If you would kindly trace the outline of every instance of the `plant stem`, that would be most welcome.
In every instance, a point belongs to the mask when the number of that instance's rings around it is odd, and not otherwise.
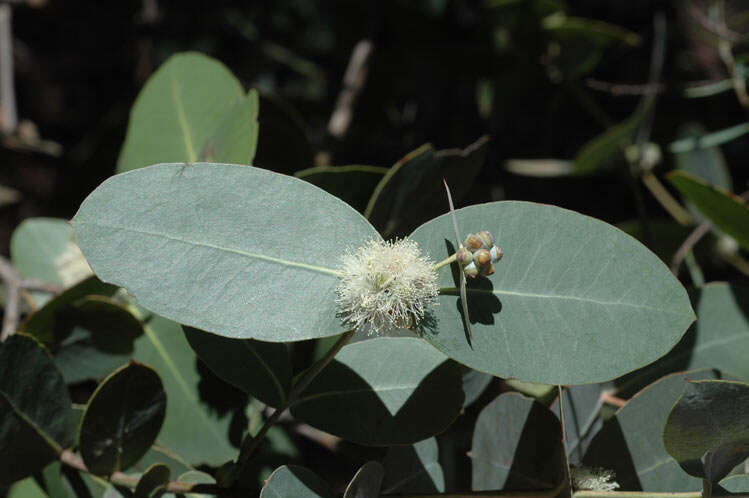
[[[701,498],[702,492],[655,492],[633,491],[595,491],[585,490],[583,491],[578,491],[573,494],[573,498],[659,498]]]
[[[436,264],[432,267],[432,270],[436,271],[437,270],[444,266],[448,265],[456,261],[456,254],[451,255],[440,262]]]
[[[240,451],[235,469],[235,476],[239,476],[247,463],[262,441],[267,432],[278,420],[283,412],[291,406],[314,379],[333,359],[344,345],[349,342],[356,329],[352,329],[342,334],[338,340],[327,353],[308,369],[304,371],[292,388],[285,403],[274,412],[265,422],[256,436],[244,447]]]
[[[702,498],[711,498],[712,494],[712,483],[709,479],[703,478],[702,483],[703,481],[703,485]]]
[[[562,436],[562,444],[566,475],[565,478],[570,490],[573,489],[571,472],[570,469],[567,445],[566,430],[563,400],[563,390],[561,385],[557,385],[559,400],[559,406],[561,426]]]
[[[692,220],[691,215],[676,201],[652,172],[648,171],[642,175],[642,180],[646,187],[649,189],[653,196],[670,215],[680,224],[686,226],[690,224]]]
[[[221,488],[214,484],[195,483],[176,481],[171,481],[165,486],[164,491],[169,493],[182,494],[193,492],[197,492],[207,494],[218,494],[222,491]],[[70,467],[91,474],[80,456],[69,450],[63,450],[59,457],[61,463]],[[115,472],[107,479],[110,483],[131,488],[135,488],[140,479],[139,477],[131,476],[121,472]]]

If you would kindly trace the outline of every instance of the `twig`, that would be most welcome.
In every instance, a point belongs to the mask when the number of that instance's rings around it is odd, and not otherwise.
[[[611,393],[605,392],[600,394],[600,398],[603,402],[613,406],[622,407],[627,404],[627,400],[618,397]]]
[[[709,221],[704,221],[694,230],[690,234],[684,241],[678,249],[672,258],[671,271],[674,275],[678,275],[679,268],[686,257],[688,253],[690,253],[694,247],[706,234],[710,232],[713,224]]]
[[[595,90],[605,92],[615,96],[636,96],[649,95],[663,93],[666,88],[664,84],[660,83],[632,84],[618,83],[614,83],[588,78],[585,82],[588,87]]]
[[[62,286],[37,279],[23,279],[9,261],[0,255],[0,279],[5,284],[7,291],[6,302],[3,320],[2,330],[0,332],[0,343],[17,331],[20,320],[20,315],[21,295],[23,290],[48,292],[55,294],[62,291]]]
[[[356,329],[352,329],[342,334],[338,340],[325,355],[307,370],[303,372],[291,390],[284,405],[280,407],[267,419],[257,435],[252,438],[247,445],[243,445],[237,460],[235,468],[235,476],[239,476],[247,463],[264,438],[269,429],[279,420],[281,416],[298,398],[320,372],[329,364],[344,345],[348,343],[351,338],[354,334]]]
[[[642,176],[642,181],[654,197],[669,214],[681,225],[685,226],[690,224],[692,220],[691,216],[681,205],[668,191],[658,179],[651,171],[646,171]]]
[[[338,139],[342,138],[347,132],[353,116],[353,106],[357,97],[364,85],[367,74],[367,63],[373,51],[374,46],[371,40],[363,39],[356,44],[352,52],[343,80],[343,87],[340,92],[335,107],[328,124],[328,133]]]
[[[217,494],[223,490],[218,485],[212,484],[196,483],[176,481],[171,481],[165,486],[164,491],[169,493],[182,494],[193,492],[196,493]],[[63,450],[59,457],[60,461],[65,465],[83,472],[90,473],[88,469],[80,456],[69,450]],[[115,472],[109,477],[108,481],[113,484],[133,488],[139,483],[140,477],[131,476],[121,472]]]
[[[719,24],[713,21],[706,16],[696,4],[690,2],[689,11],[692,17],[703,27],[707,30],[720,38],[736,43],[744,41],[746,37],[729,29],[723,24]]]
[[[573,489],[571,472],[570,468],[567,444],[566,430],[563,400],[563,390],[561,385],[557,385],[559,400],[559,407],[562,437],[562,443],[565,465],[564,470],[566,474],[565,480],[571,491]]]
[[[14,65],[11,24],[12,18],[12,13],[11,6],[6,4],[0,4],[0,108],[2,112],[0,116],[0,131],[4,134],[8,135],[14,132],[17,126],[17,117],[16,102],[14,84]]]

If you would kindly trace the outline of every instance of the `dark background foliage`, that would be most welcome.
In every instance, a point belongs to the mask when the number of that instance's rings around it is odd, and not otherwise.
[[[137,2],[49,1],[38,9],[19,4],[14,10],[13,27],[19,117],[35,125],[41,138],[61,144],[60,154],[52,155],[7,146],[0,149],[0,183],[21,192],[23,201],[0,211],[0,248],[5,254],[11,230],[26,216],[72,217],[83,197],[113,172],[133,100],[150,73],[176,51],[197,50],[222,60],[245,84],[276,95],[298,111],[315,152],[326,151],[331,163],[387,166],[426,141],[438,148],[464,147],[484,133],[492,136],[488,160],[469,200],[524,199],[560,205],[615,223],[634,216],[633,193],[618,168],[584,179],[543,179],[522,177],[505,172],[501,166],[507,158],[571,158],[581,146],[606,128],[590,109],[595,105],[616,124],[632,114],[640,96],[616,95],[594,88],[597,82],[640,84],[648,82],[654,15],[664,11],[667,21],[666,56],[662,79],[665,89],[658,99],[651,141],[664,144],[674,140],[679,126],[691,120],[703,123],[708,130],[717,130],[744,121],[745,115],[731,91],[706,99],[683,99],[682,90],[688,82],[724,79],[727,74],[716,50],[703,42],[686,2],[577,0],[566,2],[566,14],[613,23],[639,34],[643,41],[635,48],[616,42],[599,51],[592,46],[555,48],[555,41],[540,27],[545,3],[552,9],[562,2],[517,2],[452,0],[316,1],[291,0],[259,2],[145,0]],[[366,83],[359,97],[350,129],[342,140],[331,139],[325,127],[342,85],[342,77],[353,46],[364,37],[373,40],[375,48]],[[743,191],[749,172],[736,166],[749,145],[746,138],[727,143],[722,149],[735,177],[736,191]],[[655,202],[646,201],[652,214],[663,215]],[[580,70],[580,61],[590,55],[593,62]],[[662,169],[671,169],[672,156],[666,155]],[[490,104],[477,102],[493,94]]]

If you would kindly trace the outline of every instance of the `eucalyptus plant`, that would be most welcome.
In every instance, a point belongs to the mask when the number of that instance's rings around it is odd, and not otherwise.
[[[39,295],[39,306],[0,347],[0,483],[15,483],[10,494],[38,492],[52,496],[244,495],[259,489],[261,497],[333,497],[330,484],[300,463],[282,423],[289,417],[327,437],[376,449],[346,486],[344,497],[440,495],[447,489],[442,457],[454,429],[470,436],[471,488],[460,496],[528,491],[545,496],[616,496],[617,490],[710,495],[714,489],[745,491],[747,482],[739,475],[727,477],[749,454],[742,414],[749,405],[747,361],[749,292],[718,282],[688,292],[660,258],[634,237],[605,222],[560,207],[520,201],[491,202],[457,208],[485,158],[485,138],[461,151],[438,151],[423,146],[386,171],[362,166],[313,168],[288,176],[253,165],[264,96],[245,91],[225,66],[200,54],[180,54],[167,61],[146,85],[134,106],[117,173],[89,194],[72,220],[28,220],[13,235],[12,261],[22,272],[60,284],[65,289],[55,296]],[[674,173],[671,181],[707,218],[745,247],[747,205],[685,173]],[[85,402],[73,404],[70,392],[93,379],[98,385]],[[359,202],[356,179],[377,178],[365,202]],[[631,399],[603,422],[604,401],[621,402],[613,392]],[[486,388],[497,378],[503,379],[501,395]]]

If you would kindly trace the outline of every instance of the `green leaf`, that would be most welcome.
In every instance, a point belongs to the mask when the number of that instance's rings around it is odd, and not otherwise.
[[[66,479],[64,480],[62,472],[62,465],[60,461],[53,461],[52,463],[46,466],[42,472],[41,478],[43,483],[43,486],[50,498],[70,498],[74,496],[69,484]]]
[[[177,481],[201,484],[215,484],[216,482],[212,476],[204,472],[194,470],[183,473],[178,477]],[[184,495],[184,498],[210,498],[214,496],[214,494],[195,493],[186,493],[183,495],[175,495],[171,493],[165,493],[162,498],[180,498]]]
[[[296,171],[308,168],[314,164],[314,150],[306,135],[306,126],[300,114],[286,102],[270,94],[262,93],[260,99],[259,134],[257,152],[254,163],[268,169],[282,173],[291,174]]]
[[[689,475],[706,479],[713,483],[718,482],[729,474],[734,467],[749,457],[749,426],[746,422],[746,417],[749,410],[749,384],[734,381],[716,380],[687,381],[682,395],[669,414],[663,432],[663,442],[667,451]]]
[[[473,206],[455,211],[459,226],[466,231],[490,230],[504,252],[504,258],[497,263],[495,274],[487,278],[469,279],[468,305],[473,331],[473,348],[467,341],[458,300],[454,265],[442,267],[438,272],[438,285],[443,289],[430,319],[420,328],[424,338],[448,356],[474,369],[500,376],[547,384],[562,385],[600,382],[611,379],[649,363],[669,351],[695,318],[686,291],[659,259],[634,239],[606,223],[561,208],[525,202],[507,201]],[[450,241],[451,221],[447,214],[420,226],[412,235],[432,260],[440,261],[455,251]]]
[[[227,337],[250,338],[276,342],[293,341],[339,334],[345,330],[336,315],[335,291],[338,281],[339,256],[345,249],[379,237],[369,223],[344,202],[301,180],[246,166],[201,163],[192,165],[162,164],[111,177],[87,197],[73,221],[78,242],[95,272],[103,279],[126,287],[142,306],[176,321]]]
[[[406,234],[420,224],[445,211],[445,200],[442,179],[446,180],[450,186],[455,200],[460,200],[468,193],[485,161],[489,139],[486,135],[462,150],[454,149],[436,151],[428,144],[413,151],[396,163],[380,181],[370,199],[364,214],[385,237]]]
[[[7,498],[48,498],[47,494],[39,485],[34,478],[30,477],[16,482],[8,491]]]
[[[640,113],[636,113],[624,121],[607,129],[606,131],[589,141],[579,150],[574,159],[573,170],[575,174],[589,174],[609,167],[621,156],[623,148],[631,142],[637,128],[641,121]]]
[[[561,426],[556,416],[540,403],[517,393],[506,393],[496,398],[481,411],[476,422],[471,450],[472,468],[472,491],[495,490],[528,490],[551,489],[558,485],[564,477],[564,458],[561,437]]]
[[[669,150],[673,153],[683,153],[694,149],[714,147],[738,138],[749,132],[749,122],[747,122],[714,132],[702,135],[698,137],[690,137],[678,140],[669,144]]]
[[[369,461],[364,464],[357,472],[346,488],[343,498],[370,498],[379,496],[384,475],[384,468],[379,462],[373,461]]]
[[[11,261],[22,277],[35,278],[48,282],[60,285],[67,288],[92,275],[91,270],[74,240],[72,227],[66,220],[51,218],[30,218],[25,220],[14,230],[10,245]]]
[[[568,16],[560,12],[546,17],[542,20],[542,27],[553,35],[561,39],[578,38],[583,38],[603,47],[615,42],[620,42],[633,47],[639,46],[642,41],[640,36],[636,33],[622,27],[599,20]]]
[[[749,474],[741,474],[730,476],[720,481],[720,486],[723,491],[730,493],[739,493],[744,494],[749,493]],[[714,496],[719,495],[715,491]]]
[[[44,306],[32,314],[21,326],[21,331],[34,337],[38,340],[48,344],[52,344],[61,341],[70,331],[65,315],[67,311],[78,301],[90,295],[111,296],[116,292],[117,287],[101,282],[97,277],[89,277],[48,301]]]
[[[463,375],[463,390],[465,394],[464,407],[466,407],[478,399],[495,377],[485,373],[470,369],[466,369]]]
[[[160,464],[155,464],[148,468],[139,481],[134,491],[133,498],[156,498],[161,495],[163,490],[170,479],[170,470],[166,465]]]
[[[0,346],[0,446],[4,455],[12,455],[12,458],[5,458],[0,468],[0,483],[9,483],[28,476],[43,469],[45,465],[56,458],[61,451],[72,444],[74,432],[70,397],[61,375],[48,352],[34,338],[21,334],[15,334],[6,339]]]
[[[179,324],[158,316],[152,316],[144,329],[144,335],[136,341],[134,359],[150,366],[157,372],[163,383],[167,396],[166,418],[156,441],[158,446],[194,465],[203,464],[217,466],[232,458],[236,457],[237,451],[229,441],[229,435],[231,416],[218,416],[208,403],[201,401],[199,386],[201,376],[197,369],[197,358],[187,342]]]
[[[653,364],[642,369],[622,380],[620,390],[630,390],[629,385],[644,385],[672,372],[702,368],[716,368],[728,375],[744,380],[749,380],[749,362],[745,361],[749,354],[749,289],[730,285],[725,283],[710,283],[699,289],[693,290],[690,294],[699,320],[692,325],[683,338],[671,352]]]
[[[737,196],[717,187],[708,184],[696,177],[680,171],[675,171],[668,175],[669,180],[679,192],[696,206],[716,227],[735,239],[745,249],[749,249],[749,206]]]
[[[675,154],[676,167],[680,170],[699,178],[712,185],[727,191],[733,191],[733,183],[722,152],[718,146],[693,149]],[[695,123],[690,123],[679,130],[679,137],[686,139],[691,138],[698,139],[707,133],[702,125]]]
[[[382,337],[346,345],[327,368],[320,373],[291,409],[293,415],[315,427],[353,442],[366,445],[385,446],[396,444],[410,444],[441,432],[453,422],[461,410],[463,401],[461,369],[420,339],[405,337]]]
[[[205,332],[189,327],[184,327],[185,335],[191,347],[216,375],[254,397],[273,407],[279,407],[285,404],[291,386],[292,368],[286,344],[264,342],[248,339],[232,339]]]
[[[172,56],[151,76],[140,93],[131,111],[126,138],[118,160],[117,171],[122,172],[161,162],[196,162],[211,151],[206,148],[221,128],[237,122],[232,116],[237,113],[244,115],[244,119],[250,121],[250,127],[244,122],[237,128],[250,130],[246,137],[238,137],[240,141],[252,142],[257,133],[257,127],[251,125],[257,117],[257,105],[254,115],[234,106],[245,97],[241,84],[223,64],[202,54],[189,52]],[[238,150],[236,145],[224,141],[221,149],[216,147],[216,160],[229,162],[230,158],[244,164],[250,164],[255,147],[245,147],[246,159],[235,155]],[[220,153],[227,153],[227,158],[221,157]],[[252,94],[246,100],[253,100]]]
[[[361,212],[365,210],[367,203],[377,185],[388,171],[387,168],[368,166],[354,165],[350,166],[324,166],[309,168],[296,172],[294,176],[309,182],[336,196]]]
[[[319,477],[308,469],[294,465],[284,465],[275,470],[267,480],[260,494],[260,498],[333,498],[334,495],[326,483]]]
[[[199,161],[239,164],[251,164],[254,158],[257,144],[258,126],[257,122],[259,105],[257,92],[251,89],[247,96],[235,101],[222,117],[215,131],[205,144],[200,154]]]
[[[599,414],[603,402],[601,397],[602,387],[599,383],[579,386],[573,386],[563,390],[563,404],[565,424],[566,447],[569,463],[578,464],[582,459],[592,439],[603,425],[603,421]],[[560,412],[559,396],[557,396],[551,407],[552,412],[560,418]]]
[[[56,315],[56,321],[61,323],[55,327],[55,334],[59,337],[63,337],[55,353],[55,358],[67,383],[74,383],[89,379],[101,379],[130,359],[134,350],[134,341],[143,334],[143,325],[138,318],[134,316],[130,309],[104,296],[89,295],[60,310]]]
[[[608,421],[593,440],[583,460],[586,465],[615,470],[616,480],[624,490],[641,490],[649,492],[669,492],[692,491],[701,489],[701,481],[686,476],[680,467],[667,453],[662,443],[662,432],[669,412],[678,398],[683,386],[684,379],[716,378],[712,370],[706,369],[672,374],[659,380],[633,396],[625,406],[618,410],[614,418]]]
[[[389,449],[383,462],[385,470],[385,476],[382,487],[382,494],[433,493],[445,491],[445,479],[439,460],[439,450],[436,438],[433,437],[408,446],[394,446]]]
[[[137,362],[132,362],[114,372],[100,384],[89,400],[82,422],[79,443],[81,454],[88,469],[94,474],[107,476],[118,471],[124,471],[136,463],[149,449],[154,442],[164,420],[166,407],[166,395],[158,375],[153,369]]]

